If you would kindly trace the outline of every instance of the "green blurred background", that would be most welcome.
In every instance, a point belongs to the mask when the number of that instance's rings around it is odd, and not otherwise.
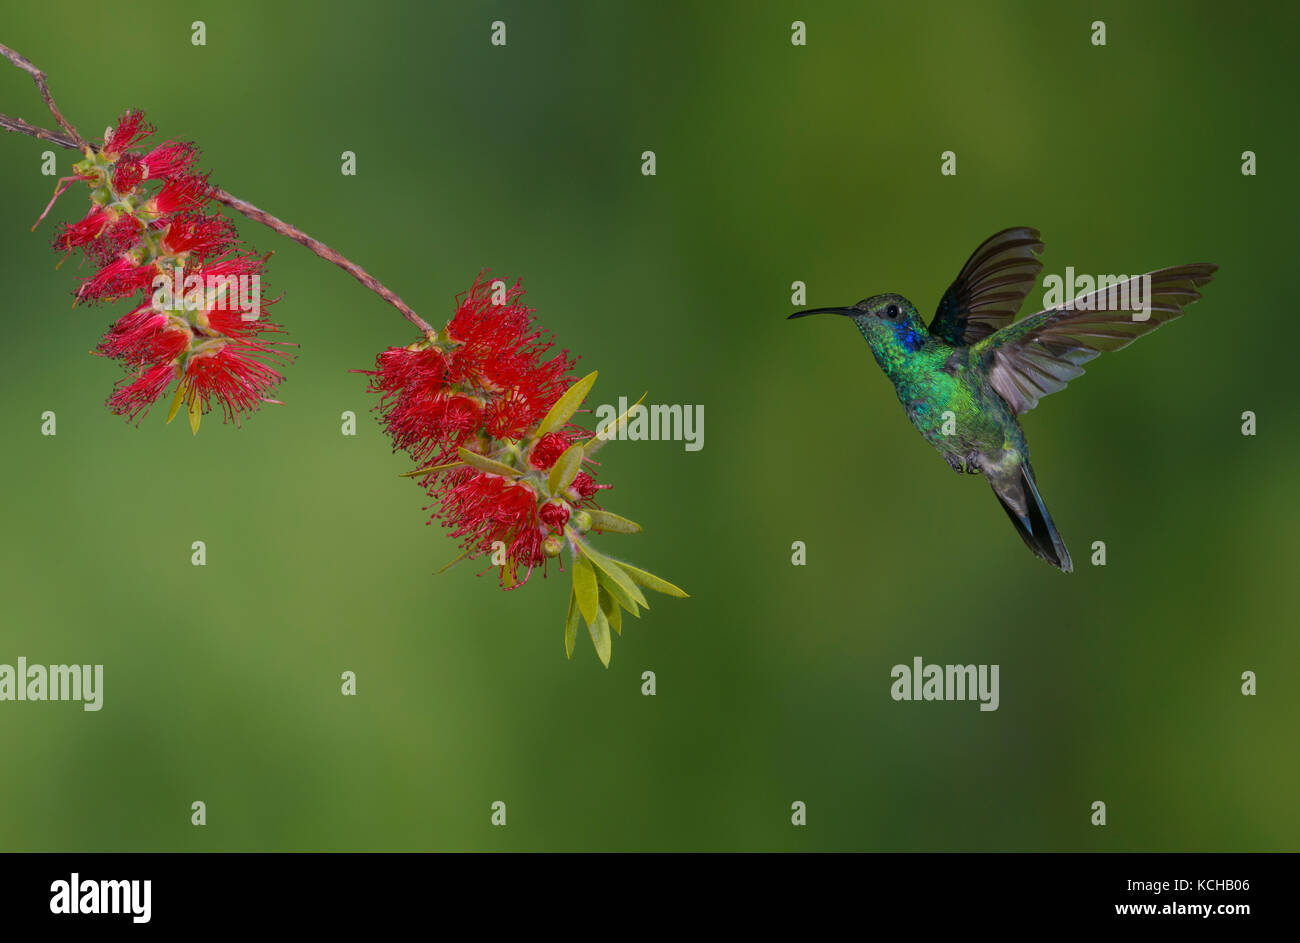
[[[44,67],[63,111],[90,138],[128,107],[143,107],[164,136],[199,141],[214,181],[349,254],[439,326],[482,266],[523,281],[546,326],[600,376],[593,404],[627,396],[705,406],[704,451],[669,442],[615,443],[603,455],[610,507],[647,525],[642,536],[605,536],[603,546],[684,585],[693,598],[661,601],[617,640],[606,672],[583,637],[572,662],[563,658],[564,573],[504,594],[470,565],[432,576],[455,553],[371,415],[359,368],[414,334],[391,307],[305,250],[245,221],[244,237],[273,256],[266,280],[299,352],[281,396],[238,430],[209,418],[197,439],[158,408],[136,429],[103,408],[119,368],[86,354],[124,306],[70,309],[76,260],[55,271],[53,225],[84,213],[85,191],[71,190],[35,235],[28,232],[54,185],[38,171],[45,144],[13,134],[0,138],[0,279],[3,283],[0,662],[104,663],[104,710],[63,703],[0,703],[0,847],[6,850],[849,849],[878,850],[1297,850],[1300,846],[1296,593],[1295,213],[1295,9],[1190,4],[528,3],[139,4],[131,10],[72,0],[58,5],[5,3],[0,39]],[[1046,272],[1128,273],[1204,259],[1223,269],[1185,319],[1090,369],[1024,418],[1041,487],[1080,568],[1067,578],[1030,555],[981,480],[960,478],[915,434],[851,324],[784,321],[795,279],[817,306],[898,290],[929,311],[976,243],[1001,227],[1025,224],[1044,231]],[[925,661],[1001,664],[1001,708],[890,700],[890,666]],[[51,125],[27,75],[0,69],[0,112]],[[1088,566],[1092,540],[1107,541],[1109,566]],[[342,671],[358,673],[358,697],[339,695]],[[508,802],[508,827],[489,825],[493,801]],[[793,19],[807,21],[808,47],[790,45]],[[1089,825],[1092,801],[1108,803],[1108,826]],[[58,413],[58,436],[40,436],[42,411]],[[1259,695],[1241,696],[1242,671],[1258,672]],[[958,154],[958,176],[939,175],[942,151]],[[1242,411],[1258,413],[1259,435],[1241,436]],[[190,22],[203,18],[208,46],[190,45]],[[642,671],[657,672],[658,696],[640,695]],[[496,19],[508,23],[506,48],[488,44]],[[190,566],[190,542],[202,539],[209,565]],[[791,827],[793,801],[808,803],[808,826]],[[342,411],[358,413],[358,435],[340,435]],[[190,825],[192,801],[207,803],[208,825]],[[1240,174],[1245,149],[1258,153],[1258,176]],[[640,174],[645,149],[657,151],[658,176]],[[342,151],[357,153],[357,176],[340,175]],[[807,566],[790,565],[794,540],[807,542]],[[1096,19],[1107,22],[1107,46],[1089,42]]]

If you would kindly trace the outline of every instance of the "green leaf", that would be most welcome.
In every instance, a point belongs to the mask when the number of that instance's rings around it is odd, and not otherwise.
[[[588,511],[592,521],[592,529],[600,531],[631,534],[641,532],[642,528],[638,523],[607,511],[593,509]]]
[[[638,584],[654,591],[679,598],[689,598],[689,594],[675,585],[648,572],[627,564],[620,564],[628,576]]]
[[[597,371],[592,373],[575,382],[556,402],[538,426],[536,434],[537,438],[558,430],[567,424],[587,396],[597,377]]]
[[[601,609],[614,632],[621,635],[621,614],[622,610],[620,604],[609,591],[607,586],[601,581],[600,602]]]
[[[599,585],[607,593],[615,599],[620,606],[628,611],[635,617],[640,618],[640,607],[631,594],[620,584],[602,570],[596,569],[595,571]]]
[[[167,425],[176,417],[182,404],[186,387],[186,384],[183,379],[178,385],[172,402],[170,406],[166,422]]]
[[[589,623],[595,618],[599,609],[597,580],[592,565],[586,557],[579,554],[574,556],[572,577],[573,589],[583,618]]]
[[[566,653],[566,657],[571,658],[573,654],[576,642],[577,630],[581,621],[581,614],[577,608],[575,594],[571,591],[565,629],[564,638]]]
[[[556,461],[550,472],[548,479],[548,488],[552,496],[557,496],[572,482],[580,469],[583,456],[583,447],[581,443],[576,443],[567,448]]]
[[[402,473],[401,477],[417,477],[432,473],[450,469],[458,467],[467,463],[461,461],[457,461],[444,464],[428,466],[411,472]]]
[[[464,559],[470,555],[471,550],[465,550],[465,551],[436,571],[434,575],[439,575],[446,571],[458,562]]]
[[[189,424],[193,435],[197,435],[200,425],[202,414],[202,409],[201,402],[197,394],[192,393],[189,399],[188,410],[188,414]]]
[[[517,469],[461,447],[458,451],[461,461],[484,472],[510,478],[517,478],[522,473]]]
[[[612,642],[610,632],[610,626],[604,612],[598,609],[594,620],[589,621],[588,626],[593,643],[598,656],[607,669],[610,662]]]
[[[583,553],[591,560],[592,564],[612,580],[643,608],[650,608],[643,594],[630,577],[622,568],[621,564],[591,548],[589,544],[580,544]]]
[[[625,412],[603,428],[603,431],[609,438],[601,438],[594,435],[584,444],[586,453],[590,455],[600,448],[609,440],[616,437],[619,429],[631,413],[648,396],[648,390]]]

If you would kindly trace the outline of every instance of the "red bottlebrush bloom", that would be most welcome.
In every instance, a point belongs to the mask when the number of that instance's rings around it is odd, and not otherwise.
[[[601,553],[590,543],[594,533],[638,533],[641,525],[596,506],[594,498],[603,489],[583,467],[602,443],[571,421],[592,389],[596,373],[573,381],[568,374],[574,364],[566,352],[546,359],[551,343],[534,323],[532,310],[516,303],[522,288],[493,292],[480,277],[468,293],[459,297],[455,316],[441,333],[421,323],[424,339],[403,348],[389,348],[379,354],[370,376],[370,391],[380,394],[377,409],[396,450],[406,450],[420,465],[406,476],[418,479],[436,503],[429,508],[470,558],[490,554],[504,590],[523,586],[533,570],[569,550],[573,562],[568,614],[564,624],[565,651],[572,654],[581,621],[585,621],[598,657],[608,667],[612,634],[621,633],[623,611],[638,616],[648,606],[643,589],[680,597],[687,594],[663,579]]]
[[[96,349],[99,355],[132,363],[155,363],[173,361],[189,348],[194,335],[185,320],[154,309],[146,303],[119,319],[110,329]]]
[[[55,249],[62,251],[84,246],[98,238],[103,230],[114,218],[111,212],[100,206],[92,206],[91,210],[80,221],[70,224],[64,224],[55,236],[53,244]]]
[[[146,169],[140,157],[132,153],[128,153],[121,156],[116,162],[113,168],[112,177],[113,188],[120,194],[128,193],[142,182],[146,174]]]
[[[377,371],[362,371],[372,377],[371,384],[372,392],[399,394],[409,387],[431,388],[437,393],[446,375],[445,359],[441,350],[436,348],[421,348],[417,345],[405,348],[390,348],[380,353],[376,360]]]
[[[248,339],[264,333],[277,333],[281,331],[281,326],[263,318],[264,310],[273,301],[264,301],[259,305],[245,309],[236,305],[206,308],[199,313],[195,324],[209,332],[235,339]]]
[[[459,447],[470,444],[482,423],[482,407],[475,399],[459,394],[448,395],[423,393],[406,397],[400,408],[393,409],[389,415],[388,429],[396,449],[405,449],[419,464],[443,463],[454,459]],[[432,436],[430,430],[437,430]]]
[[[487,406],[488,430],[495,437],[517,437],[525,428],[541,419],[573,380],[571,373],[574,366],[566,351],[543,361],[552,344],[534,323],[533,310],[515,302],[524,292],[518,283],[505,291],[504,304],[494,304],[492,284],[484,282],[481,274],[468,293],[459,298],[457,311],[444,333],[452,347],[448,375],[450,381],[468,383],[488,394],[497,394]]]
[[[544,435],[534,444],[529,459],[530,465],[541,470],[549,470],[555,462],[572,443],[574,438],[566,434],[557,432]]]
[[[544,563],[545,557],[541,551],[541,542],[545,534],[538,515],[537,494],[531,487],[496,476],[463,469],[450,475],[437,489],[441,498],[441,512],[448,526],[453,528],[451,536],[459,538],[464,549],[472,553],[492,552],[494,541],[505,543],[510,584],[522,585],[531,569]],[[518,577],[521,566],[526,570],[521,581]]]
[[[457,394],[445,398],[442,405],[442,413],[438,421],[447,434],[449,440],[461,445],[468,441],[481,426],[483,410],[481,404],[476,400],[467,396]]]
[[[145,121],[144,112],[137,110],[133,110],[125,113],[114,128],[110,129],[106,136],[102,150],[106,156],[114,157],[128,150],[153,133],[155,129]]]
[[[165,178],[169,179],[188,174],[198,155],[198,149],[194,144],[185,142],[167,142],[157,147],[141,159],[146,179]]]
[[[143,228],[141,222],[133,216],[123,214],[112,220],[102,231],[97,239],[83,247],[84,254],[97,265],[105,265],[126,253],[135,245]]]
[[[570,487],[580,498],[585,500],[592,499],[601,490],[612,488],[610,484],[598,484],[588,473],[580,471],[575,477]]]
[[[185,367],[183,381],[200,400],[204,413],[209,410],[214,400],[221,406],[227,421],[234,421],[237,426],[243,415],[254,411],[264,402],[279,403],[268,396],[283,378],[281,374],[255,357],[274,353],[262,344],[217,341],[191,354]]]
[[[237,234],[233,223],[220,215],[213,214],[183,213],[172,218],[162,241],[169,252],[176,255],[187,254],[197,261],[221,255],[235,245]]]
[[[542,505],[539,511],[539,517],[541,521],[557,533],[561,533],[571,517],[570,510],[562,504],[552,501]]]
[[[77,300],[94,302],[127,297],[148,288],[158,273],[157,267],[152,264],[140,265],[128,256],[124,255],[107,264],[93,276],[84,280],[76,293]]]
[[[456,314],[440,336],[407,348],[389,348],[377,357],[375,371],[362,371],[371,377],[370,390],[380,394],[378,409],[397,450],[405,450],[420,463],[444,463],[455,458],[458,448],[467,444],[479,430],[496,439],[519,438],[528,427],[541,420],[572,381],[573,362],[565,352],[545,359],[552,345],[534,323],[532,310],[514,302],[523,292],[518,284],[505,292],[505,304],[492,304],[492,286],[479,277],[469,292],[459,297]]]
[[[527,526],[518,530],[515,537],[507,546],[507,562],[513,561],[514,568],[510,578],[512,583],[516,588],[525,584],[533,568],[544,565],[546,560],[542,547],[544,532],[542,528],[534,526]],[[525,568],[522,580],[519,576],[520,567]]]
[[[530,399],[524,392],[512,390],[504,395],[495,399],[489,404],[485,417],[485,425],[488,432],[493,438],[515,438],[539,417],[534,414]]]
[[[208,263],[203,267],[202,272],[205,278],[226,280],[233,279],[236,287],[240,278],[250,277],[254,275],[260,276],[263,269],[266,257],[258,257],[250,253],[232,256]]]
[[[459,410],[451,424],[444,424],[451,385],[447,381],[447,359],[439,349],[390,348],[379,355],[376,362],[377,370],[371,373],[371,391],[381,393],[379,409],[385,416],[387,428],[395,449],[405,450],[418,462],[436,461],[440,463],[452,456],[464,439],[466,407]],[[481,414],[481,405],[462,395],[465,404],[474,403],[476,413]]]
[[[156,214],[164,215],[201,209],[211,198],[211,186],[208,182],[206,175],[182,174],[166,180],[162,190],[146,203],[147,210]]]
[[[204,302],[195,322],[202,328],[231,337],[247,337],[267,331],[279,331],[279,326],[264,320],[265,309],[275,301],[261,298],[261,271],[265,260],[249,255],[231,257],[206,263],[194,272],[204,283]]]
[[[115,414],[134,420],[142,417],[164,392],[180,372],[177,362],[167,362],[149,366],[141,366],[136,375],[120,382],[108,402],[109,409]]]
[[[58,250],[80,248],[99,270],[82,281],[75,294],[78,301],[103,301],[143,294],[133,310],[113,324],[96,349],[97,354],[124,362],[132,372],[118,384],[108,403],[113,412],[136,418],[144,414],[174,379],[179,381],[171,416],[187,404],[192,428],[196,431],[202,414],[218,404],[228,420],[236,421],[265,402],[283,377],[266,361],[286,357],[281,344],[259,340],[260,335],[280,328],[264,320],[259,277],[265,260],[239,250],[234,224],[220,215],[201,212],[214,193],[206,175],[194,171],[197,149],[192,143],[167,141],[142,156],[137,148],[154,131],[140,111],[129,111],[106,133],[104,145],[74,165],[75,175],[61,180],[55,198],[73,181],[85,181],[91,189],[92,210],[81,220],[60,230],[53,243]]]

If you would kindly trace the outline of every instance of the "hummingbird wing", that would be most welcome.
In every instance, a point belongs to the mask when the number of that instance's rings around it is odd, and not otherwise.
[[[1138,337],[1183,314],[1183,307],[1202,297],[1196,289],[1210,282],[1218,265],[1203,263],[1161,269],[1079,297],[1064,306],[1032,314],[978,342],[972,349],[973,358],[987,369],[991,384],[1018,415],[1033,408],[1040,397],[1060,389],[1085,371],[1080,366],[1103,352],[1122,349]],[[1120,303],[1131,304],[1135,298],[1150,306],[1147,319],[1134,320],[1138,313],[1131,307],[1119,307]]]
[[[929,328],[930,333],[953,346],[969,346],[1012,322],[1043,266],[1037,257],[1044,249],[1038,230],[1027,227],[1016,227],[1001,231],[983,242],[970,257],[944,295]]]

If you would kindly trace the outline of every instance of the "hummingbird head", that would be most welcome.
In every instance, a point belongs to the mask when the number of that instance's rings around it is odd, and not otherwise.
[[[924,323],[909,300],[900,294],[886,293],[872,296],[848,307],[833,307],[804,310],[790,315],[788,320],[821,313],[837,314],[852,318],[860,331],[872,346],[873,350],[885,346],[899,346],[914,351],[924,343],[927,333]]]

